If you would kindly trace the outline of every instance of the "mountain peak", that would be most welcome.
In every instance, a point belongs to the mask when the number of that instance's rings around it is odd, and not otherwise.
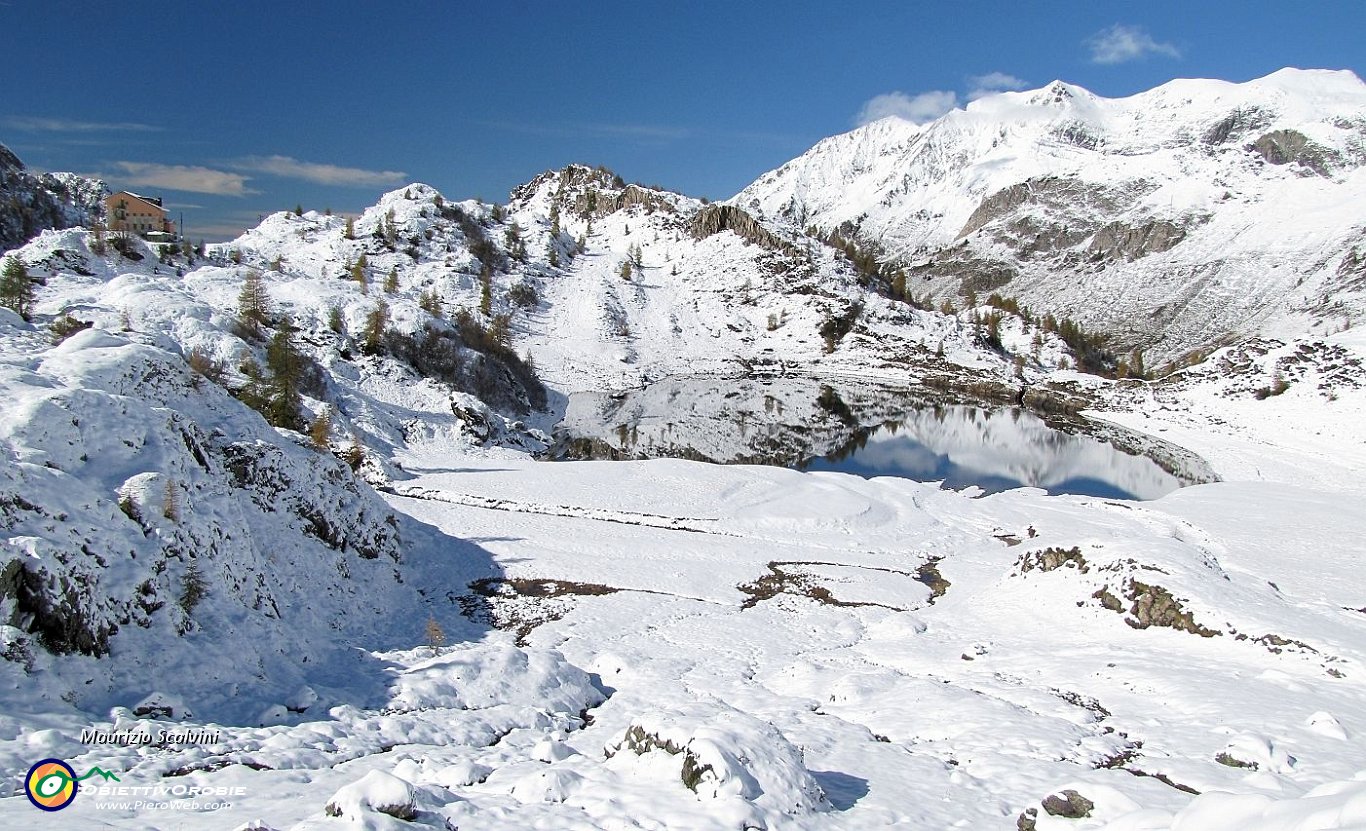
[[[1351,70],[1309,69],[1287,67],[1248,82],[1246,86],[1277,89],[1317,98],[1322,97],[1345,97],[1366,99],[1366,83]]]
[[[1055,80],[1040,89],[1028,94],[1030,103],[1037,105],[1050,105],[1059,106],[1068,104],[1078,99],[1089,100],[1095,97],[1092,93],[1081,87],[1059,80]]]

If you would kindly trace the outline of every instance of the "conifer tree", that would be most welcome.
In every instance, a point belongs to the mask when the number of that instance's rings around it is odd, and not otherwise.
[[[506,349],[510,346],[511,338],[511,318],[507,313],[494,316],[487,331],[488,338],[499,347]]]
[[[486,265],[481,271],[481,292],[480,309],[481,313],[487,316],[491,314],[492,295],[491,278],[491,271]]]
[[[373,309],[367,316],[366,321],[362,334],[362,351],[368,355],[374,355],[380,353],[383,343],[383,338],[389,322],[389,305],[381,298]]]
[[[332,413],[330,407],[324,409],[310,422],[309,431],[310,441],[315,449],[324,450],[328,449],[331,430]]]
[[[242,327],[252,334],[259,334],[261,327],[267,325],[270,315],[270,300],[260,273],[253,269],[246,274],[238,298],[238,320]]]
[[[398,278],[396,266],[391,268],[386,277],[383,290],[387,293],[392,294],[398,291]]]
[[[363,253],[360,258],[351,268],[351,279],[355,281],[359,287],[362,294],[368,294],[368,277],[366,271],[366,260]]]
[[[25,320],[29,320],[33,299],[33,288],[27,271],[22,261],[15,257],[9,257],[0,271],[0,304],[11,309]]]
[[[418,303],[419,307],[434,317],[441,317],[442,311],[442,302],[441,297],[435,288],[420,293]]]
[[[180,519],[180,513],[178,493],[175,482],[172,478],[167,477],[165,483],[163,494],[163,516],[174,523],[179,523]]]
[[[348,216],[345,221],[344,238],[348,240],[355,240],[354,227],[354,222],[353,218]]]
[[[237,392],[237,397],[245,404],[265,416],[270,395],[266,377],[260,365],[252,358],[248,356],[239,366],[239,371],[246,377],[247,381],[243,388]]]
[[[632,266],[629,258],[622,262],[619,273],[623,280],[629,282],[632,278]]]
[[[293,340],[294,327],[287,320],[278,329],[267,348],[266,357],[270,378],[266,383],[268,394],[264,415],[272,425],[291,429],[298,429],[301,421],[302,400],[300,388],[304,376],[305,360]]]

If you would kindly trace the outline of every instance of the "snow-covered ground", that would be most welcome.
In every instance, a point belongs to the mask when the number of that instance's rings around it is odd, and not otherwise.
[[[60,800],[64,779],[27,782],[31,765],[59,758],[81,782],[56,819],[69,828],[826,829],[921,828],[1221,831],[1358,828],[1366,822],[1366,589],[1362,584],[1366,338],[1357,331],[1240,343],[1162,382],[1104,382],[1057,370],[1060,346],[1049,339],[1023,374],[1088,388],[1097,416],[1201,453],[1219,479],[1144,502],[1016,490],[983,496],[895,478],[677,460],[547,462],[534,459],[574,391],[598,392],[601,407],[628,406],[619,391],[668,374],[753,373],[795,387],[850,376],[910,383],[952,365],[968,379],[1015,384],[1009,362],[981,345],[966,318],[917,311],[865,292],[848,266],[828,251],[753,230],[693,233],[701,204],[592,179],[597,197],[638,203],[601,212],[572,210],[593,173],[575,167],[520,188],[504,213],[469,202],[454,210],[423,185],[393,192],[360,218],[278,214],[200,264],[95,256],[83,230],[44,235],[19,253],[43,279],[32,323],[0,310],[0,546],[0,636],[0,827],[41,822],[24,790]],[[435,291],[445,313],[482,304],[476,235],[513,249],[512,221],[531,255],[490,277],[490,312],[509,312],[513,339],[552,383],[547,411],[520,415],[418,374],[391,354],[361,354],[358,331],[383,296],[398,334],[451,325],[418,304]],[[240,401],[241,360],[265,349],[233,326],[244,274],[254,267],[324,378],[302,397],[308,417],[333,407],[332,430],[318,440],[270,425]],[[733,389],[759,424],[787,419],[813,426],[813,442],[841,436],[838,419],[769,408],[749,380]],[[731,407],[717,380],[658,388],[683,410]],[[857,324],[827,350],[819,327],[858,303]],[[95,324],[58,344],[47,327],[63,313]],[[223,361],[221,383],[188,368],[193,356]],[[364,252],[373,282],[364,289],[345,275]],[[1006,346],[1028,345],[1034,332],[1009,319]],[[1013,470],[1038,460],[1001,451],[990,462]],[[944,446],[970,454],[971,442],[945,427]],[[509,292],[522,282],[538,299],[516,309]],[[668,424],[645,425],[640,441],[666,441]],[[726,435],[713,433],[707,454],[726,459]],[[346,447],[364,441],[367,458],[343,465]]]
[[[1165,400],[1165,421],[1203,439],[1225,480],[1140,503],[1017,491],[977,498],[903,480],[672,460],[548,463],[496,448],[459,455],[403,450],[393,459],[406,474],[385,499],[401,515],[478,545],[496,562],[495,579],[457,599],[476,620],[438,650],[376,651],[349,683],[387,691],[361,707],[338,700],[326,714],[281,712],[278,726],[219,724],[220,742],[184,748],[82,746],[78,733],[89,726],[147,732],[199,723],[138,720],[124,708],[96,721],[69,708],[6,715],[0,759],[16,781],[39,758],[65,758],[79,774],[96,766],[119,773],[121,784],[226,788],[232,795],[199,800],[201,810],[112,809],[91,783],[61,815],[67,827],[262,827],[657,828],[1015,828],[1021,814],[1042,829],[1225,829],[1354,828],[1362,798],[1366,618],[1358,568],[1366,517],[1358,508],[1365,451],[1347,441],[1338,447],[1335,486],[1301,464],[1302,448],[1268,442],[1257,406],[1279,408],[1303,430],[1344,430],[1364,403],[1361,388],[1343,388],[1329,408],[1285,394],[1223,409],[1225,426],[1194,427],[1215,398],[1214,384],[1194,381]],[[20,794],[0,800],[6,824],[31,820],[33,808]],[[1084,819],[1053,817],[1066,790],[1091,803]]]

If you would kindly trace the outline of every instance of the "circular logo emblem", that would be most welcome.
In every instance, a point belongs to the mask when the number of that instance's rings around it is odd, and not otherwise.
[[[39,761],[31,767],[25,782],[26,795],[32,804],[45,811],[56,811],[66,807],[74,800],[78,787],[74,770],[65,761],[53,758]]]

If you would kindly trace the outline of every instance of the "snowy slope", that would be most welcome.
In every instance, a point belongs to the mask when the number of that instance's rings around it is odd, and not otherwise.
[[[126,786],[231,789],[230,806],[153,793],[150,807],[119,803],[87,781],[61,820],[73,828],[864,829],[881,827],[1015,829],[1334,829],[1360,824],[1366,618],[1360,572],[1366,456],[1357,425],[1366,397],[1362,331],[1238,343],[1160,382],[1110,382],[1059,369],[1063,349],[1014,318],[1001,324],[1003,346],[1025,358],[1020,380],[1006,355],[986,347],[970,316],[923,312],[869,293],[846,261],[792,226],[618,181],[608,172],[575,166],[536,177],[502,206],[450,202],[421,184],[393,191],[357,218],[280,214],[196,261],[143,248],[95,255],[86,231],[47,232],[17,252],[40,283],[32,322],[0,310],[0,616],[0,780],[0,825],[18,827],[38,816],[21,789],[28,766],[45,757],[116,772]],[[811,391],[852,378],[908,384],[934,376],[1000,393],[1048,380],[1118,424],[1200,451],[1220,479],[1145,502],[1049,495],[1029,487],[981,497],[900,479],[677,460],[538,462],[557,417],[621,451],[685,441],[705,456],[735,461],[736,435],[763,451],[769,426],[803,427],[811,446],[841,442],[857,428]],[[1004,416],[969,424],[925,417],[934,448],[1039,483],[1076,474],[1085,451],[1045,464],[1048,434]],[[268,339],[289,331],[317,374],[301,396],[305,418],[332,410],[324,448],[292,429],[273,428],[243,403],[245,358],[263,361]],[[200,727],[217,734],[202,741],[127,747],[81,742],[82,729],[152,731]],[[262,335],[242,331],[237,296],[253,270],[270,298]],[[481,341],[498,326],[550,384],[543,411],[513,358]],[[383,300],[391,332],[369,351],[363,329]],[[873,423],[892,393],[846,394]],[[57,344],[50,325],[68,314],[93,326]],[[762,389],[797,389],[801,405],[769,404]],[[1110,106],[1067,89],[1080,113]],[[674,423],[642,415],[658,402],[678,415]],[[355,441],[366,446],[355,471],[342,461]],[[857,308],[845,332],[826,325]]]
[[[921,127],[891,117],[819,143],[804,155],[765,175],[731,200],[758,215],[827,231],[839,229],[883,250],[885,259],[912,266],[912,288],[942,296],[972,290],[1012,295],[1036,309],[1062,313],[1117,335],[1122,346],[1144,345],[1168,358],[1232,332],[1286,334],[1325,326],[1329,332],[1363,311],[1362,266],[1366,232],[1356,207],[1366,196],[1366,85],[1350,72],[1287,69],[1248,83],[1182,79],[1125,99],[1106,99],[1060,81],[1038,90],[988,96]]]
[[[563,256],[542,282],[544,303],[530,310],[520,341],[552,384],[564,390],[627,389],[670,375],[736,374],[754,369],[865,375],[879,370],[902,379],[935,362],[931,354],[941,346],[951,362],[1005,378],[1004,358],[978,346],[976,329],[959,320],[892,302],[863,287],[845,257],[795,229],[778,234],[742,214],[730,215],[686,197],[615,182],[601,173],[577,166],[542,175],[513,194],[508,217],[527,230],[528,249],[534,252],[583,240],[578,256]],[[858,308],[851,333],[835,342],[833,352],[820,333],[823,323]],[[550,238],[552,207],[557,205],[561,234],[555,241]],[[623,280],[622,265],[630,260],[631,276]]]

